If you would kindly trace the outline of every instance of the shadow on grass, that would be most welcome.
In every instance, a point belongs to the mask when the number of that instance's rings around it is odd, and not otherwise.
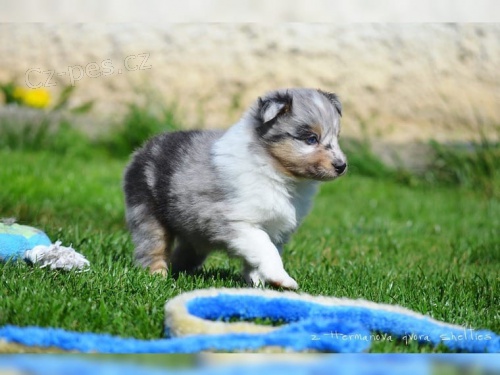
[[[214,282],[214,286],[221,283],[228,284],[232,286],[243,287],[247,287],[247,285],[240,273],[236,271],[231,269],[219,268],[201,268],[191,271],[179,271],[173,270],[171,274],[174,279],[185,278],[183,277],[199,279],[200,282],[207,283]]]

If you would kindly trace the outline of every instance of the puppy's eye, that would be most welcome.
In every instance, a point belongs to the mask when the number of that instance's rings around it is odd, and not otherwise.
[[[304,140],[306,144],[310,145],[314,145],[318,144],[318,139],[316,135],[312,135],[310,136],[309,136]]]

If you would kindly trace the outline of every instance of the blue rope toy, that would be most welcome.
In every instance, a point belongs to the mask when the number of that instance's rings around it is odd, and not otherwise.
[[[166,303],[165,310],[165,327],[168,338],[155,340],[140,340],[101,334],[72,332],[61,329],[51,328],[6,326],[0,328],[0,339],[28,346],[49,347],[86,352],[115,353],[196,353],[202,351],[212,351],[233,352],[258,350],[268,347],[279,347],[286,351],[297,351],[314,350],[324,352],[363,352],[369,350],[372,342],[382,340],[399,342],[402,346],[412,341],[434,345],[442,344],[452,351],[483,353],[500,353],[500,335],[488,330],[479,330],[448,324],[397,306],[378,304],[367,301],[313,296],[288,292],[253,289],[203,289],[179,295]],[[247,320],[265,317],[274,321],[283,320],[286,324],[278,327],[257,325]],[[244,321],[230,322],[233,317]]]

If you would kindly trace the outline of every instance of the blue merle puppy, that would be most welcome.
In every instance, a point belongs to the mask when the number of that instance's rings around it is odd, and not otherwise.
[[[160,134],[150,140],[134,154],[125,172],[124,187],[126,202],[126,216],[135,246],[136,262],[154,272],[166,274],[169,267],[175,272],[192,270],[200,267],[210,252],[219,249],[243,260],[243,276],[248,283],[255,286],[267,284],[290,289],[298,289],[298,283],[285,271],[281,257],[284,246],[309,210],[319,182],[332,180],[344,174],[347,168],[346,157],[339,146],[341,103],[336,95],[321,90],[297,88],[273,91],[259,98],[235,125],[227,130],[185,131]]]

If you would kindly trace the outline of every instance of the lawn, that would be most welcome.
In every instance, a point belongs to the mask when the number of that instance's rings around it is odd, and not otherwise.
[[[357,298],[399,305],[447,322],[500,332],[500,201],[497,195],[475,186],[414,180],[407,175],[364,173],[363,159],[357,161],[354,148],[347,154],[354,160],[351,170],[344,178],[323,185],[311,213],[285,249],[284,258],[285,268],[300,284],[300,291],[316,295]],[[132,256],[133,246],[125,226],[121,179],[127,157],[105,153],[106,143],[83,145],[74,153],[62,148],[11,146],[0,143],[0,217],[16,217],[18,222],[43,228],[53,240],[59,239],[65,244],[70,244],[89,259],[92,268],[86,272],[57,272],[36,268],[21,262],[0,264],[0,324],[52,326],[79,331],[103,332],[128,337],[151,339],[163,337],[163,306],[166,300],[183,292],[206,287],[246,287],[240,275],[239,263],[220,253],[212,255],[201,272],[193,275],[180,274],[177,278],[153,276],[133,265]],[[372,347],[373,352],[440,352],[446,350],[410,342],[377,342]],[[494,191],[498,191],[497,180],[492,180]]]

